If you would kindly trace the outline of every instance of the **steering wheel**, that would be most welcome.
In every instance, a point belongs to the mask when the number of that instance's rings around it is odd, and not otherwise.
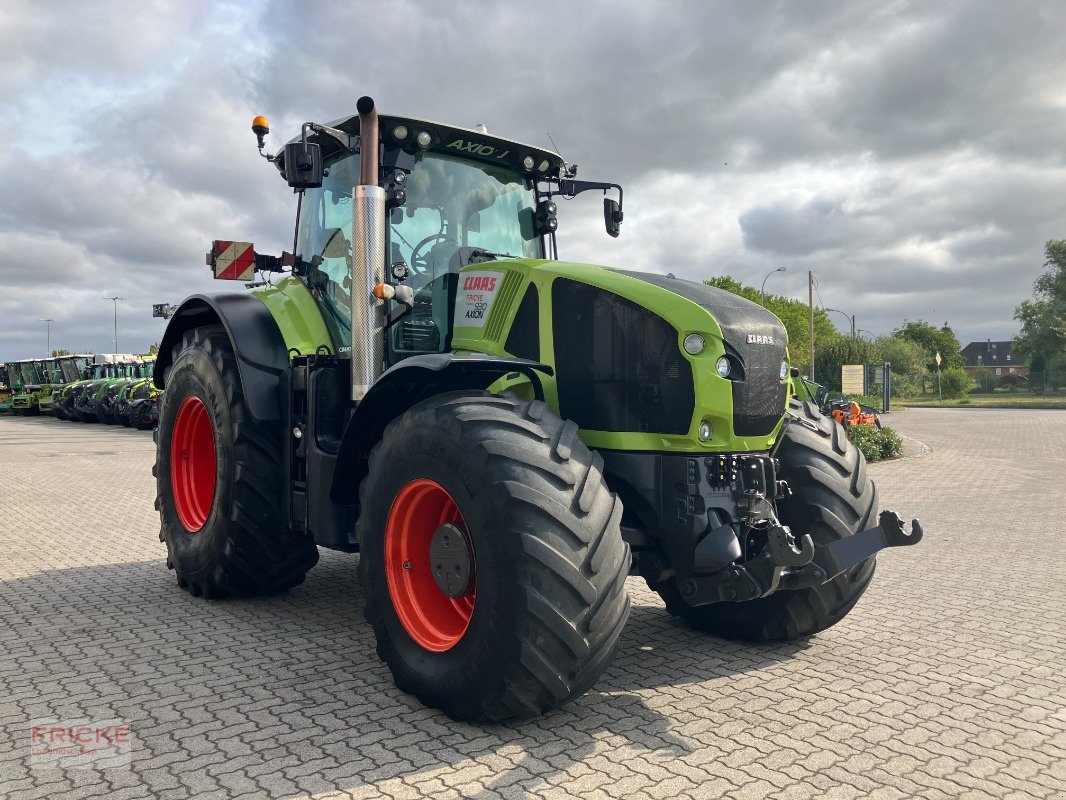
[[[422,251],[427,249],[431,245],[446,242],[454,242],[458,247],[458,243],[443,233],[436,233],[425,237],[412,250],[410,267],[413,272],[420,275],[425,275],[430,272],[430,266],[427,260],[428,252],[424,253]]]

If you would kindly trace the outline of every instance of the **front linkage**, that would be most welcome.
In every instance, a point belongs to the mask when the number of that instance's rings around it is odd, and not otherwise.
[[[880,512],[878,525],[850,536],[816,548],[809,534],[802,534],[798,540],[788,527],[774,521],[766,529],[766,543],[759,555],[744,564],[734,565],[710,576],[696,576],[680,581],[679,588],[682,598],[694,606],[726,601],[739,602],[766,596],[780,590],[795,590],[822,585],[853,568],[885,548],[915,545],[922,539],[923,531],[918,519],[912,520],[912,531],[908,533],[901,518],[893,511]]]
[[[875,526],[817,546],[808,532],[795,533],[777,518],[777,503],[793,495],[787,481],[781,479],[781,462],[770,454],[744,453],[685,459],[685,483],[676,482],[672,500],[664,497],[663,508],[676,507],[680,528],[701,529],[711,520],[710,529],[682,559],[677,549],[666,556],[673,565],[684,564],[677,574],[677,589],[682,599],[692,607],[724,602],[743,602],[767,596],[779,590],[797,590],[823,585],[877,554],[881,549],[918,544],[924,532],[918,520],[912,520],[912,532],[906,532],[902,518],[892,511],[882,511]],[[650,555],[641,560],[640,571],[653,582],[664,577],[667,564]],[[686,537],[666,537],[676,542]]]

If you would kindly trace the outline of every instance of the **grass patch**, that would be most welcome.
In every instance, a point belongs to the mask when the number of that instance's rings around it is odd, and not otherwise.
[[[921,407],[951,408],[955,407],[984,408],[1037,408],[1066,409],[1066,394],[1035,395],[1027,392],[1010,393],[997,392],[984,394],[970,394],[963,398],[938,400],[935,394],[909,398],[893,398],[893,408]]]

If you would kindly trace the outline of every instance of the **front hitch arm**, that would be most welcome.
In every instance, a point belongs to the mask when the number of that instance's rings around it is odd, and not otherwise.
[[[888,510],[881,512],[876,526],[822,546],[815,546],[808,533],[796,538],[785,526],[774,526],[768,531],[767,546],[759,556],[742,565],[732,565],[712,575],[696,576],[678,582],[683,599],[691,605],[728,601],[743,601],[766,596],[778,590],[796,590],[820,585],[853,568],[883,549],[918,544],[924,532],[919,520],[913,519],[909,533],[898,514]]]

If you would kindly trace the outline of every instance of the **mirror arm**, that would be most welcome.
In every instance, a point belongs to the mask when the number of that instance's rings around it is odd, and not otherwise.
[[[326,136],[338,143],[346,151],[350,154],[358,152],[359,137],[353,136],[341,130],[324,125],[312,122],[305,122],[301,129],[301,140],[303,144],[307,144],[308,129],[320,135]]]
[[[570,198],[589,190],[600,190],[606,193],[610,189],[617,189],[619,193],[619,205],[622,206],[623,192],[622,188],[619,184],[568,179],[565,178],[558,181],[560,194],[565,197]]]

